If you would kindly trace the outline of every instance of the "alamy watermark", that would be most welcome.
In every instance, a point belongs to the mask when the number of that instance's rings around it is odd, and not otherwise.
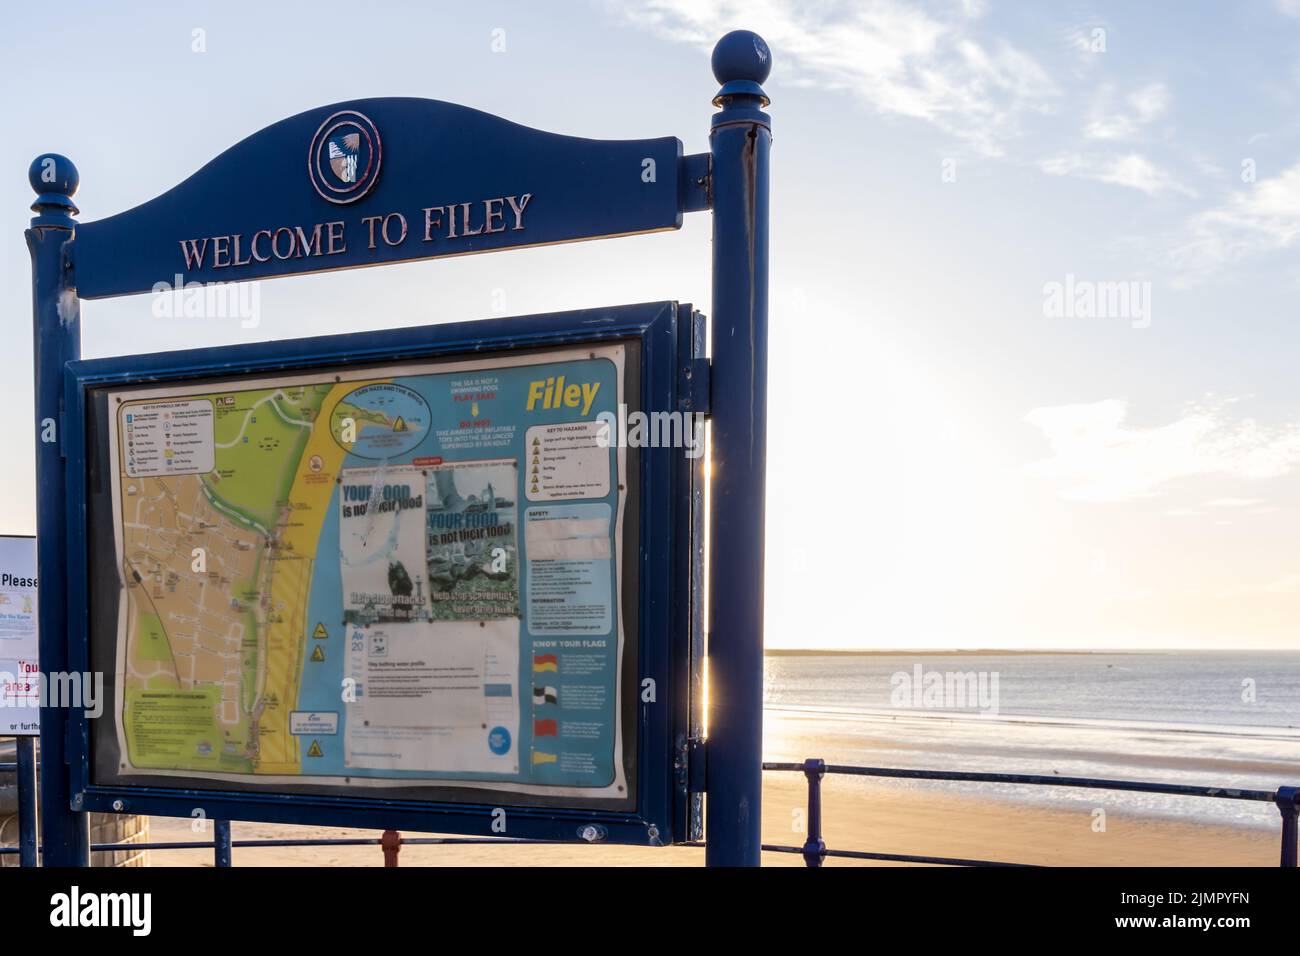
[[[918,662],[911,672],[899,671],[891,675],[890,705],[895,708],[934,711],[950,711],[973,710],[984,716],[993,716],[999,713],[999,671],[944,672],[924,669]]]
[[[127,928],[137,937],[150,935],[152,894],[148,892],[106,892],[82,891],[78,885],[72,885],[67,892],[56,893],[51,896],[49,922],[52,927],[61,928],[93,927],[98,928]]]
[[[103,688],[104,676],[102,672],[26,672],[16,675],[7,671],[0,671],[0,708],[42,708],[81,709],[87,718],[96,719],[102,715],[104,698]]]
[[[675,411],[657,412],[628,411],[627,406],[620,402],[617,415],[612,412],[600,412],[596,417],[598,424],[595,439],[599,447],[664,448],[683,448],[686,458],[697,459],[703,455],[705,448],[705,414]]]
[[[1064,282],[1050,281],[1043,285],[1043,314],[1048,318],[1111,319],[1127,319],[1135,330],[1150,327],[1152,316],[1152,289],[1150,281],[1094,281],[1077,279],[1073,273],[1066,275]]]
[[[152,315],[157,318],[237,318],[244,330],[259,327],[261,315],[259,282],[198,283],[186,283],[182,274],[174,274],[174,284],[159,281],[152,288],[155,297],[152,303]]]

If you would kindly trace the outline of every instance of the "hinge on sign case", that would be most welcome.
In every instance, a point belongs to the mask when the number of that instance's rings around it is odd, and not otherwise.
[[[684,412],[708,415],[711,410],[711,367],[709,358],[691,358],[683,365],[679,378],[679,409]]]

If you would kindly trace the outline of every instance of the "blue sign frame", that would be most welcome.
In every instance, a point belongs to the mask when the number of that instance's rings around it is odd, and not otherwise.
[[[40,665],[46,675],[83,668],[86,662],[85,395],[95,385],[366,360],[379,352],[423,355],[603,338],[618,328],[644,339],[650,398],[682,403],[646,407],[710,414],[708,636],[709,736],[687,685],[704,670],[685,635],[703,629],[699,550],[701,489],[685,456],[645,455],[642,489],[673,516],[660,527],[644,526],[642,620],[672,638],[639,663],[671,675],[672,721],[647,720],[636,814],[605,820],[611,841],[660,842],[698,837],[691,814],[707,791],[706,861],[711,865],[758,865],[761,847],[764,544],[770,125],[764,88],[772,63],[769,47],[758,35],[738,29],[717,42],[711,64],[718,83],[707,153],[684,155],[679,139],[587,140],[540,132],[467,108],[428,100],[375,98],[320,107],[274,124],[233,147],[175,188],[131,211],[82,225],[73,199],[81,180],[73,162],[53,152],[39,155],[29,169],[35,215],[26,234],[33,270]],[[145,292],[676,229],[686,213],[706,211],[712,216],[711,357],[705,361],[701,325],[666,304],[213,350],[80,363],[80,299]],[[45,865],[86,865],[90,856],[86,810],[173,813],[210,806],[214,817],[482,831],[482,811],[451,804],[422,811],[390,801],[306,797],[193,794],[149,787],[124,796],[90,784],[85,723],[53,703],[42,708],[40,806]],[[517,810],[523,822],[511,835],[566,840],[589,812]]]
[[[640,525],[638,566],[628,579],[639,582],[637,687],[645,677],[656,681],[656,702],[638,706],[636,810],[629,813],[512,805],[505,793],[494,802],[473,805],[405,800],[231,791],[214,782],[212,789],[95,785],[90,720],[79,710],[68,717],[73,806],[80,810],[192,817],[197,809],[207,818],[326,825],[346,825],[494,836],[494,809],[508,808],[507,837],[574,841],[593,824],[608,842],[660,845],[687,839],[687,778],[671,770],[683,758],[688,729],[690,628],[687,620],[691,545],[690,471],[681,467],[681,450],[649,448],[639,454]],[[205,349],[72,362],[66,365],[65,400],[69,477],[67,510],[70,665],[73,671],[90,672],[90,555],[87,529],[88,419],[92,389],[144,382],[169,384],[237,373],[253,375],[382,362],[485,355],[528,349],[634,340],[640,345],[640,391],[636,407],[673,410],[679,403],[678,363],[691,360],[693,314],[690,306],[665,302],[543,315]]]

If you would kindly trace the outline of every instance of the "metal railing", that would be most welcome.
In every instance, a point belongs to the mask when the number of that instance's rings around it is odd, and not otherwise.
[[[827,857],[938,865],[1016,867],[1030,864],[916,855],[828,849],[822,837],[821,781],[827,773],[853,776],[1081,788],[1274,803],[1282,816],[1280,867],[1297,867],[1297,818],[1300,811],[1300,788],[1284,786],[1270,791],[1052,775],[897,769],[827,764],[821,759],[810,759],[800,763],[764,762],[763,769],[767,771],[804,773],[808,783],[807,837],[803,846],[763,845],[763,851],[802,854],[808,867],[820,867]]]
[[[827,858],[952,866],[1025,867],[1033,864],[910,854],[897,854],[828,848],[823,840],[821,786],[826,773],[853,776],[1094,789],[1273,803],[1282,817],[1280,867],[1297,868],[1297,823],[1300,816],[1300,788],[1283,786],[1271,791],[1048,775],[900,769],[827,764],[822,759],[808,759],[801,763],[764,762],[763,771],[804,773],[807,783],[807,838],[802,846],[762,844],[763,852],[801,854],[809,867],[821,867]],[[233,848],[380,846],[386,867],[396,867],[402,845],[485,845],[554,843],[528,839],[463,837],[404,837],[396,831],[386,830],[377,838],[232,839],[230,822],[217,820],[212,841],[181,841],[93,844],[91,852],[212,849],[215,867],[231,867]],[[17,772],[19,795],[20,839],[17,847],[0,847],[0,855],[19,854],[21,866],[37,865],[37,842],[35,822],[35,762],[29,745],[19,738],[18,761],[0,764],[0,772]]]

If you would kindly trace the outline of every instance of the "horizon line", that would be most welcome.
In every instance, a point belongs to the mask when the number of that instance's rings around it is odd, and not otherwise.
[[[917,648],[808,648],[764,647],[764,656],[829,656],[840,655],[851,656],[950,655],[1082,655],[1105,654],[1174,654],[1191,652],[1210,653],[1300,653],[1300,649],[1253,647],[1201,647],[1099,648],[1095,649],[1079,648],[949,648],[939,647]]]

